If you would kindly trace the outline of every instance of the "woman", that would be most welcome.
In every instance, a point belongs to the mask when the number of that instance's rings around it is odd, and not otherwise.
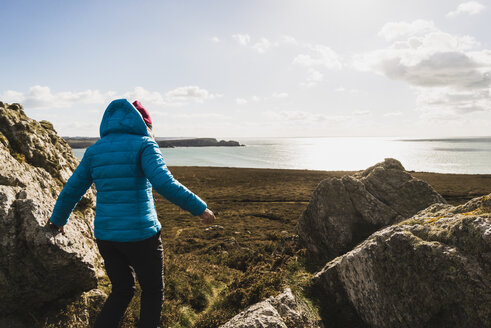
[[[100,140],[87,149],[80,163],[59,195],[50,220],[62,232],[71,212],[94,181],[97,191],[97,200],[94,232],[99,250],[104,260],[107,273],[112,285],[112,290],[96,321],[95,327],[118,327],[121,319],[134,293],[135,287],[135,273],[142,289],[139,327],[159,327],[163,301],[163,251],[160,235],[161,225],[157,218],[152,191],[152,187],[165,198],[196,216],[200,217],[202,223],[209,224],[216,220],[213,212],[208,209],[206,203],[173,178],[166,166],[158,145],[152,137],[150,116],[143,106],[137,101],[132,104],[125,99],[111,101],[105,112],[100,127]]]

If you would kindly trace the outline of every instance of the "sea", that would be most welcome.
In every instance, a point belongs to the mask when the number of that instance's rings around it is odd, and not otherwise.
[[[306,138],[229,138],[240,142],[244,147],[193,147],[161,148],[167,166],[201,166],[257,168],[298,169],[338,171],[345,171],[362,170],[388,158],[394,158],[400,161],[407,171],[450,173],[477,174],[491,174],[491,137],[462,137],[438,139],[414,139],[375,137],[334,137]],[[85,149],[74,149],[75,154],[79,159],[83,156]]]

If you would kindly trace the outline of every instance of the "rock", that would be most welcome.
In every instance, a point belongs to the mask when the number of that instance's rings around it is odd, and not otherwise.
[[[35,120],[28,118],[19,104],[4,105],[0,107],[0,131],[2,135],[1,139],[6,139],[8,142],[7,148],[11,155],[20,161],[24,161],[32,166],[42,168],[61,184],[64,184],[78,165],[78,160],[74,157],[71,149],[66,142],[62,138],[58,136],[51,123],[44,121],[39,122]]]
[[[203,231],[208,232],[215,231],[224,230],[224,227],[220,225],[215,225],[217,224],[213,225],[212,225],[204,229],[206,230]]]
[[[237,242],[236,238],[232,237],[230,237],[222,243],[223,247],[226,249],[230,250],[235,249],[239,249],[240,247],[239,243]]]
[[[163,140],[157,137],[157,142],[160,148],[164,148],[183,147],[194,147],[217,146],[230,146],[234,147],[243,146],[239,142],[231,140],[227,141],[223,140],[218,141],[217,139],[213,138],[202,138],[180,139],[170,139]]]
[[[0,107],[0,169],[0,297],[0,313],[4,316],[28,308],[32,310],[38,309],[63,296],[78,295],[97,286],[97,278],[101,273],[101,263],[93,237],[93,222],[95,203],[95,195],[93,190],[89,190],[77,207],[65,229],[65,235],[58,233],[56,229],[45,226],[51,214],[57,195],[78,164],[69,147],[56,133],[48,122],[38,122],[27,117],[19,104],[8,105],[3,103]]]
[[[369,327],[491,327],[491,194],[486,196],[474,199],[464,205],[454,207],[446,204],[435,204],[409,219],[375,233],[353,250],[329,262],[313,279],[313,289],[321,303],[323,320],[335,326]]]
[[[36,318],[37,321],[34,327],[61,327],[80,328],[93,327],[98,314],[104,303],[107,297],[105,293],[98,289],[93,289],[69,300],[65,299],[61,299],[54,302],[55,311],[50,311],[47,313],[43,313],[42,318]],[[11,315],[4,317],[0,317],[0,327],[19,328],[33,328],[32,317],[23,315],[25,316]],[[34,315],[31,311],[30,315]]]
[[[307,327],[312,328],[321,327],[316,317],[309,308],[294,296],[288,287],[283,293],[275,297],[271,297],[262,302],[256,303],[234,317],[229,321],[219,328],[286,328]]]
[[[56,317],[48,321],[48,323],[56,327],[85,328],[94,326],[97,315],[104,304],[107,297],[105,293],[98,289],[94,289],[83,293],[81,295],[70,301]]]
[[[306,209],[302,214],[297,227],[299,236],[310,253],[323,263],[349,250],[372,233],[382,227],[410,217],[433,203],[447,203],[429,184],[413,177],[405,171],[401,163],[393,159],[386,160],[354,176],[347,175],[340,178],[329,178],[321,182],[313,193],[312,198]]]

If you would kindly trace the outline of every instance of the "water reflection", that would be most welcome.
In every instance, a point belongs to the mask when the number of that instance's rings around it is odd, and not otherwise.
[[[491,138],[477,138],[473,139],[465,138],[414,140],[386,138],[244,138],[237,140],[247,147],[205,147],[171,148],[161,149],[169,166],[211,166],[234,167],[277,168],[327,170],[362,170],[388,157],[397,158],[407,170],[424,171],[448,173],[491,173]],[[73,150],[78,157],[83,156],[83,150]]]

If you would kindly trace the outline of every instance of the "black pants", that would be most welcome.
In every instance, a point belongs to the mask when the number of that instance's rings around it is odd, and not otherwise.
[[[141,299],[139,328],[153,328],[159,326],[164,297],[163,268],[163,249],[159,231],[155,236],[136,242],[121,242],[97,240],[98,249],[104,260],[106,271],[112,285],[112,290],[101,311],[95,323],[95,328],[107,328],[118,327],[128,305],[134,295],[135,287],[135,273],[142,290]]]

